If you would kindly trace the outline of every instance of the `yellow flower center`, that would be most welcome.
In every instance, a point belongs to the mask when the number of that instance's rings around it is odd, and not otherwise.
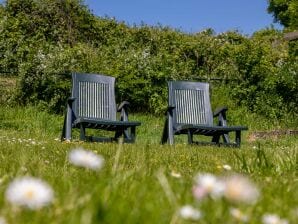
[[[34,198],[34,191],[32,189],[28,189],[25,194],[25,196],[27,199],[31,199]]]

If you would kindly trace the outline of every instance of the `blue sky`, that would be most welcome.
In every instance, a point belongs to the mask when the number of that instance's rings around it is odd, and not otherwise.
[[[214,29],[216,33],[226,32],[232,30],[238,30],[241,34],[249,35],[258,30],[268,27],[272,25],[276,28],[281,29],[282,27],[273,21],[273,17],[267,13],[267,0],[83,0],[95,15],[113,17],[118,21],[122,21],[129,25],[140,25],[142,22],[149,25],[155,25],[159,24],[179,29],[185,32],[199,32],[205,29],[210,28]],[[1,4],[4,0],[0,0]]]
[[[216,33],[219,33],[231,30],[238,30],[240,33],[249,35],[256,31],[274,25],[277,29],[282,27],[278,24],[274,23],[273,18],[267,11],[267,0],[85,0],[85,4],[88,5],[91,10],[95,15],[112,17],[119,21],[123,21],[129,25],[138,25],[142,23],[153,25],[161,24],[161,25],[179,29],[185,32],[198,32],[208,28],[214,29]]]

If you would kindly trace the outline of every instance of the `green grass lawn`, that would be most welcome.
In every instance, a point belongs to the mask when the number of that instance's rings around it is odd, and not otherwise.
[[[135,144],[99,143],[87,143],[76,141],[69,143],[63,143],[59,141],[63,117],[42,112],[33,107],[19,108],[8,108],[1,105],[0,110],[0,215],[9,223],[17,224],[26,223],[80,223],[84,224],[93,223],[192,223],[192,221],[185,220],[178,215],[179,208],[184,205],[189,204],[201,211],[203,215],[197,223],[241,223],[230,215],[229,208],[238,208],[249,217],[248,223],[262,223],[262,216],[267,213],[276,214],[292,223],[297,223],[298,217],[298,141],[297,136],[282,136],[278,138],[261,139],[257,141],[249,141],[249,136],[253,130],[261,130],[274,128],[270,121],[248,117],[237,121],[249,126],[250,130],[243,133],[243,141],[241,149],[206,146],[191,146],[184,144],[184,138],[179,138],[175,147],[159,144],[163,125],[163,118],[141,115],[132,115],[130,120],[137,120],[142,122],[141,126],[137,128],[137,140]],[[194,184],[194,175],[207,172],[219,176],[223,176],[235,173],[243,174],[256,184],[260,192],[260,196],[255,204],[240,204],[221,199],[207,198],[201,201],[196,200],[192,194],[192,188]],[[36,211],[14,206],[5,199],[5,192],[10,182],[16,177],[31,176],[39,178],[47,182],[54,189],[54,200],[50,205]],[[104,168],[98,171],[90,170],[73,166],[68,160],[68,151],[81,146],[87,150],[91,150],[103,156],[105,160]],[[233,170],[227,171],[221,166],[228,164]]]

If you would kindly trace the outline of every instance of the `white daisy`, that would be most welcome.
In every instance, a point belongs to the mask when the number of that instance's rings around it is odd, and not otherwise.
[[[27,207],[31,209],[38,209],[49,204],[53,199],[53,190],[48,184],[41,180],[36,178],[30,177],[21,177],[16,179],[10,183],[5,193],[6,200],[15,205]]]
[[[200,219],[202,215],[200,211],[194,208],[190,205],[186,205],[182,207],[181,207],[179,211],[179,216],[184,219],[191,220],[198,220]]]
[[[231,201],[238,202],[253,203],[257,200],[259,196],[259,192],[256,186],[247,178],[243,176],[238,175],[234,175],[229,177],[225,180],[225,191],[224,193],[226,198]]]
[[[101,156],[91,151],[88,151],[82,148],[76,148],[78,149],[73,149],[69,154],[69,161],[73,164],[77,166],[83,167],[95,170],[98,170],[102,168],[104,164],[104,158]]]
[[[230,212],[231,216],[235,218],[237,220],[241,222],[248,222],[249,218],[248,215],[246,215],[238,209],[236,208],[230,208]]]
[[[177,178],[181,178],[181,174],[178,172],[172,171],[171,174],[172,177]]]
[[[288,221],[285,219],[281,219],[278,215],[274,214],[264,214],[262,218],[262,223],[265,224],[288,224]]]
[[[231,169],[232,171],[232,167],[230,165],[226,164],[222,166],[224,170],[230,171]]]
[[[2,217],[0,217],[0,224],[7,224],[6,219]]]
[[[225,188],[224,183],[219,179],[215,176],[211,174],[207,173],[203,174],[198,174],[195,178],[196,185],[195,185],[193,189],[193,193],[195,198],[200,199],[204,198],[204,197],[209,195],[214,198],[218,198],[222,196]]]

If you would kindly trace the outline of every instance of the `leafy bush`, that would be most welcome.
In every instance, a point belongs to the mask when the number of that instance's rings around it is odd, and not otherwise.
[[[208,80],[218,77],[231,93],[233,99],[240,105],[246,106],[250,110],[274,118],[280,117],[289,112],[296,113],[297,97],[297,63],[288,54],[287,44],[281,39],[282,33],[272,29],[261,30],[249,38],[236,32],[229,32],[217,35],[210,29],[197,34],[188,34],[165,27],[153,27],[144,25],[140,27],[129,27],[112,19],[95,17],[80,0],[61,1],[57,0],[42,0],[38,1],[28,0],[7,0],[4,5],[0,7],[0,70],[13,71],[18,75],[20,80],[15,99],[20,103],[25,104],[31,103],[41,105],[55,112],[61,112],[65,105],[65,99],[69,96],[70,88],[70,73],[74,71],[79,72],[108,74],[117,78],[117,100],[130,100],[134,111],[148,111],[156,113],[162,113],[167,104],[167,80]]]
[[[235,54],[238,66],[242,81],[236,86],[234,88],[232,93],[235,99],[241,104],[243,104],[256,113],[262,114],[270,118],[279,118],[289,113],[297,113],[296,105],[297,105],[297,84],[297,61],[291,59],[287,53],[287,45],[283,44],[277,37],[273,38],[272,33],[265,31],[266,36],[264,37],[264,33],[259,33],[248,42],[240,46],[245,48]]]
[[[31,103],[37,103],[40,105],[45,105],[45,107],[55,112],[60,112],[63,110],[67,98],[70,94],[70,71],[89,71],[92,67],[91,65],[93,58],[96,54],[93,49],[87,45],[79,44],[73,47],[51,46],[47,49],[40,49],[34,54],[32,54],[32,58],[30,61],[19,64],[19,73],[20,79],[19,88],[16,96],[20,102],[24,104]]]

